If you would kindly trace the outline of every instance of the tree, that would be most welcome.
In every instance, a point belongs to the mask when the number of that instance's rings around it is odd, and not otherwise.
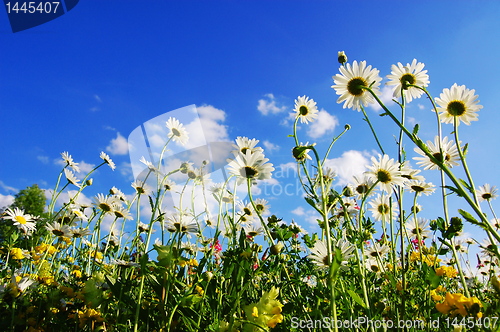
[[[13,204],[9,207],[14,208],[16,207],[23,210],[24,212],[32,215],[36,217],[42,216],[44,213],[46,202],[44,191],[39,188],[37,184],[35,184],[20,191],[16,195]]]

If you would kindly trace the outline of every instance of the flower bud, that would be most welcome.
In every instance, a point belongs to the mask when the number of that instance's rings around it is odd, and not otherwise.
[[[344,51],[339,51],[338,54],[338,62],[343,65],[343,64],[347,62],[347,57]]]
[[[284,244],[282,242],[278,242],[278,243],[270,247],[270,250],[271,254],[276,255],[280,253],[284,247]]]

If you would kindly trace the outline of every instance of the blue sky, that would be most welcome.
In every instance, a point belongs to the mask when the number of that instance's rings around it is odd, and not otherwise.
[[[498,183],[499,100],[500,74],[497,57],[500,52],[500,3],[493,1],[472,2],[440,1],[405,2],[399,1],[171,1],[91,0],[80,2],[72,11],[48,23],[22,32],[11,33],[6,14],[0,13],[0,110],[2,126],[0,177],[0,205],[9,204],[17,191],[35,183],[46,189],[52,188],[62,165],[57,163],[62,151],[68,151],[76,161],[88,166],[98,164],[100,151],[108,152],[118,166],[114,173],[104,167],[94,177],[96,185],[84,191],[89,198],[114,186],[129,194],[132,180],[126,138],[139,125],[166,112],[190,105],[205,106],[207,120],[212,125],[209,134],[219,140],[246,136],[260,140],[268,158],[277,167],[293,162],[290,152],[293,146],[291,122],[287,119],[297,96],[308,95],[328,114],[313,129],[301,125],[301,141],[317,142],[322,152],[347,122],[353,127],[333,148],[330,158],[344,177],[376,153],[377,148],[360,113],[342,108],[333,89],[332,76],[338,73],[337,52],[344,49],[350,60],[364,60],[379,70],[382,77],[389,75],[391,64],[411,62],[415,58],[426,65],[431,83],[428,89],[435,97],[455,83],[475,89],[484,108],[479,113],[479,121],[460,128],[461,140],[470,144],[469,162],[477,185]],[[273,212],[289,222],[292,218],[309,230],[315,230],[307,207],[298,196],[275,195],[269,198]],[[421,98],[408,105],[408,121],[420,124],[423,140],[433,139],[436,127],[429,102]],[[395,126],[377,116],[378,110],[367,108],[368,112],[387,149],[395,152]],[[291,176],[273,183],[282,187]],[[436,174],[430,173],[429,180],[437,184]],[[440,212],[429,212],[428,218],[439,216]],[[443,130],[448,134],[453,128],[448,124]]]

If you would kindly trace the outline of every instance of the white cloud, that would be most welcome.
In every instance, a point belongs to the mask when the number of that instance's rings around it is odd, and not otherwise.
[[[80,173],[84,173],[85,174],[90,172],[95,166],[95,164],[91,164],[82,160],[79,162],[77,162],[80,170]],[[62,159],[59,158],[55,159],[54,160],[54,164],[59,165],[62,167],[66,166],[66,162]]]
[[[393,97],[394,99],[393,93],[393,89],[395,88],[388,86],[383,86],[380,91],[378,95],[378,96],[383,103],[386,107],[389,107],[394,104]],[[379,111],[383,108],[376,102],[373,103],[368,106],[371,107],[374,111]]]
[[[67,190],[69,191],[62,192],[58,197],[56,201],[56,206],[59,207],[63,206],[63,204],[68,203],[72,200],[79,204],[87,205],[91,205],[92,204],[92,200],[86,196],[83,192],[78,193],[78,190]],[[53,189],[43,189],[44,193],[47,200],[51,200],[52,198]],[[78,194],[77,198],[74,201],[74,197]]]
[[[257,108],[260,113],[264,115],[275,114],[279,113],[286,110],[286,106],[278,106],[276,100],[276,99],[273,94],[269,93],[264,96],[268,99],[259,99]]]
[[[300,206],[290,212],[296,215],[301,216],[305,215],[305,211],[303,207],[301,206]]]
[[[370,164],[368,157],[372,156],[366,151],[363,152],[354,150],[350,150],[344,152],[340,157],[332,159],[327,159],[325,163],[326,166],[332,168],[336,172],[338,181],[338,185],[342,186],[352,182],[353,176],[360,175],[366,170],[366,166]]]
[[[415,125],[417,122],[416,118],[412,117],[407,117],[407,123],[411,125]]]
[[[267,140],[263,141],[263,143],[265,150],[267,152],[269,152],[278,151],[280,147],[277,145],[272,143]]]
[[[47,156],[37,156],[37,159],[44,164],[48,164],[49,162],[49,157]]]
[[[117,137],[111,140],[110,145],[106,146],[106,151],[110,152],[113,155],[126,155],[128,152],[128,142],[126,138],[124,137],[118,132]]]
[[[79,166],[81,172],[84,173],[89,173],[95,166],[95,164],[85,163],[87,162],[83,161],[84,160],[80,161],[78,166]]]
[[[102,102],[102,100],[99,95],[95,94],[94,97],[95,100],[99,102]]]
[[[326,111],[322,109],[318,112],[318,117],[315,121],[310,124],[307,134],[312,138],[318,138],[322,136],[327,133],[333,132],[335,128],[339,123],[338,118],[330,114]]]
[[[424,110],[426,107],[425,106],[421,104],[417,104],[417,105],[419,109],[420,110]]]
[[[4,195],[0,194],[0,208],[7,207],[13,203],[14,201],[14,196],[12,195]]]
[[[14,192],[18,192],[19,191],[18,189],[7,185],[2,181],[0,179],[0,188],[1,188],[6,191]]]

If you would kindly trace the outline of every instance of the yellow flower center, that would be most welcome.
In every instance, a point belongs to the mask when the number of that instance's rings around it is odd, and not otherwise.
[[[455,100],[448,103],[447,108],[448,113],[453,116],[459,116],[463,115],[466,111],[466,109],[465,104],[461,101]]]
[[[348,82],[347,87],[348,90],[350,94],[356,96],[354,97],[358,97],[361,96],[364,92],[363,88],[361,87],[366,87],[369,85],[368,84],[364,78],[360,77],[355,77]]]
[[[27,222],[27,220],[22,216],[15,216],[16,221],[20,224],[26,224]]]
[[[415,84],[416,80],[414,75],[409,73],[405,73],[407,74],[402,75],[400,79],[403,89],[407,90],[409,85]]]
[[[301,105],[299,109],[299,111],[300,115],[305,116],[309,113],[308,107],[304,105]]]

